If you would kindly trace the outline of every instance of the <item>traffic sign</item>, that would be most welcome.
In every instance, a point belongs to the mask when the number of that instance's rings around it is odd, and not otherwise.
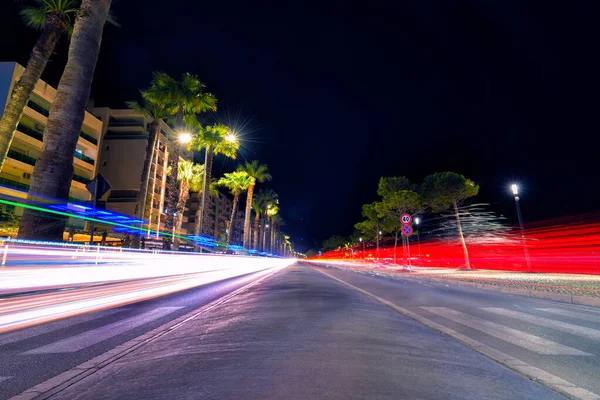
[[[401,223],[407,225],[411,223],[412,222],[412,218],[411,215],[404,213],[406,214],[402,214],[400,218]]]
[[[411,226],[409,225],[403,225],[402,230],[402,234],[406,236],[411,236],[413,232],[413,230]]]
[[[87,190],[96,198],[94,199],[100,199],[107,192],[111,189],[110,185],[101,174],[98,174],[93,180],[86,185]]]

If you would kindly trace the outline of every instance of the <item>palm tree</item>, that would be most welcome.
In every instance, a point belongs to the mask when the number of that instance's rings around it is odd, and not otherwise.
[[[68,200],[73,171],[73,158],[85,114],[85,108],[89,97],[90,89],[101,43],[103,30],[112,0],[82,0],[80,11],[77,16],[69,49],[69,57],[58,87],[55,99],[44,132],[44,138],[42,150],[33,171],[28,199],[33,200],[41,196],[64,200]],[[20,223],[19,238],[62,241],[66,217],[57,220],[56,216],[50,217],[26,208]]]
[[[236,171],[231,173],[225,173],[223,177],[218,182],[219,185],[227,187],[234,196],[232,210],[227,237],[227,246],[231,241],[233,229],[233,225],[239,201],[239,197],[242,192],[248,189],[248,187],[252,184],[253,180],[245,171]]]
[[[270,189],[266,190],[259,190],[255,202],[255,213],[254,240],[254,248],[264,250],[265,245],[264,234],[266,222],[265,214],[268,207],[277,203],[277,195],[273,190]],[[262,220],[262,224],[260,224],[261,218]]]
[[[146,156],[144,162],[140,179],[140,189],[134,213],[135,216],[145,221],[145,206],[148,190],[149,176],[152,162],[160,135],[160,122],[169,116],[167,112],[164,104],[145,101],[141,104],[135,101],[130,101],[126,103],[128,107],[152,120],[148,127],[149,133],[146,148]]]
[[[199,204],[196,215],[195,224],[195,235],[200,235],[206,233],[206,223],[202,228],[203,232],[200,232],[200,220],[207,221],[210,211],[209,202],[212,168],[214,156],[220,154],[232,159],[236,159],[236,154],[239,147],[239,142],[230,138],[230,129],[222,124],[218,124],[203,127],[198,124],[196,133],[193,139],[190,147],[195,150],[199,151],[205,149],[205,176],[204,187],[202,191],[198,193],[199,199]],[[204,200],[204,214],[200,219],[201,205]]]
[[[185,205],[188,199],[189,199],[190,191],[197,191],[201,190],[204,166],[201,164],[195,164],[191,161],[183,161],[178,164],[178,179],[180,182],[180,193],[176,210],[177,216],[175,228],[178,233],[181,229]],[[178,242],[177,238],[175,238],[174,243]],[[178,248],[176,244],[174,248]]]
[[[175,117],[175,124],[177,133],[182,134],[185,128],[184,120],[185,116],[192,116],[201,112],[216,111],[216,98],[211,94],[204,91],[205,87],[194,74],[184,73],[180,82],[163,72],[154,72],[151,87],[142,93],[143,97],[150,102],[165,105],[168,112]],[[173,210],[176,209],[179,195],[177,174],[180,152],[180,144],[175,137],[172,153],[169,158],[169,164],[173,172],[168,181],[167,216],[165,223],[167,229],[173,228]]]
[[[34,0],[31,5],[23,8],[20,13],[26,25],[42,32],[32,51],[25,69],[14,87],[13,91],[0,120],[0,171],[6,158],[16,130],[25,108],[31,97],[32,93],[46,66],[50,56],[53,52],[61,36],[65,32],[72,30],[72,19],[79,7],[79,1],[73,0]]]
[[[272,179],[272,176],[268,172],[268,167],[265,163],[260,165],[258,161],[254,160],[238,167],[238,171],[244,171],[253,179],[253,183],[248,188],[245,211],[244,232],[244,238],[243,243],[245,248],[249,249],[251,247],[250,238],[250,221],[253,198],[253,194],[256,183],[261,183]]]
[[[266,215],[270,223],[271,230],[270,231],[270,236],[269,240],[268,251],[272,253],[274,235],[276,228],[275,223],[276,225],[276,219],[277,215],[279,212],[279,208],[277,204],[271,204],[267,207],[266,211]]]

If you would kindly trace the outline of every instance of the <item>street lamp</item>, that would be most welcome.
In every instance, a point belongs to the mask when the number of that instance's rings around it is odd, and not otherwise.
[[[518,195],[518,187],[515,183],[511,185],[511,190],[514,196],[518,219],[520,228],[521,236],[527,267],[528,272],[531,272],[531,267],[530,260],[526,243],[524,227],[522,217],[520,206],[520,199]]]
[[[229,141],[227,142],[235,143],[237,141],[237,137],[233,133],[229,133],[229,134],[225,136],[225,140]]]
[[[186,132],[181,132],[179,135],[179,142],[182,144],[187,144],[191,142],[192,140],[192,136],[190,133]]]
[[[360,241],[362,245],[363,257],[364,259],[365,257],[365,242],[364,244],[363,239],[361,236],[359,239],[359,243]]]
[[[416,217],[415,219],[415,223],[417,226],[417,234],[418,244],[419,260],[422,264],[421,260],[421,256],[420,237],[420,232],[419,225],[421,221],[419,217]]]

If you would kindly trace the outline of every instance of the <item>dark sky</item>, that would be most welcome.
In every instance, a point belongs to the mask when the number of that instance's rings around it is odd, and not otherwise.
[[[303,251],[333,234],[349,234],[360,217],[361,204],[375,200],[379,176],[405,175],[417,183],[432,172],[450,170],[461,173],[481,184],[479,200],[491,203],[494,209],[513,219],[513,203],[507,186],[515,180],[522,185],[524,218],[528,221],[597,210],[600,82],[598,10],[593,1],[557,2],[500,1],[385,1],[245,2],[237,1],[195,2],[172,0],[167,3],[136,0],[114,0],[113,10],[122,27],[107,27],[92,89],[97,106],[123,107],[123,101],[136,98],[138,89],[148,86],[154,69],[176,75],[188,71],[196,74],[220,100],[219,120],[246,122],[246,157],[267,162],[275,178],[269,186],[279,193],[282,213],[297,248]],[[0,17],[1,59],[25,62],[38,33],[23,28],[14,3],[5,0]],[[65,61],[66,43],[62,43],[43,78],[56,85]]]

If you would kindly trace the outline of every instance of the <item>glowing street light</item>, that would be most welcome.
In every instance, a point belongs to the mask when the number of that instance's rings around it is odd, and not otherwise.
[[[229,134],[225,136],[225,140],[227,140],[229,142],[233,143],[237,142],[237,138],[234,133],[229,133]]]
[[[179,142],[182,144],[187,144],[191,142],[192,140],[192,136],[190,133],[186,132],[181,132],[179,135]]]
[[[530,260],[526,243],[524,227],[520,207],[520,199],[518,195],[518,187],[515,183],[511,185],[511,190],[514,196],[517,213],[520,229],[522,242],[524,250],[525,256],[528,272],[531,272],[531,267]]]

